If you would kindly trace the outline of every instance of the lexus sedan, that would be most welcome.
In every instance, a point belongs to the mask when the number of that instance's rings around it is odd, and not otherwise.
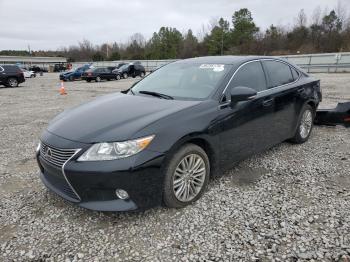
[[[315,112],[321,99],[320,82],[307,74],[297,67],[283,60],[271,57],[222,56],[194,58],[175,62],[162,67],[135,84],[129,90],[100,97],[93,101],[63,112],[51,121],[41,136],[36,155],[40,170],[40,178],[47,187],[65,199],[87,209],[107,211],[119,211],[142,210],[163,204],[168,207],[177,208],[186,206],[199,199],[205,191],[210,178],[222,174],[224,170],[231,168],[240,160],[287,140],[299,144],[307,141],[312,131]]]

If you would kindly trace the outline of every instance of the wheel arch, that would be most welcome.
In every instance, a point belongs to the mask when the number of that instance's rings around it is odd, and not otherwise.
[[[184,145],[187,144],[194,144],[198,146],[204,150],[207,155],[209,159],[211,173],[210,171],[210,177],[214,177],[219,175],[218,154],[218,149],[216,149],[213,143],[206,136],[198,134],[190,134],[183,137],[176,142],[170,149],[167,153],[166,155],[166,159],[170,159],[173,154],[180,148]]]

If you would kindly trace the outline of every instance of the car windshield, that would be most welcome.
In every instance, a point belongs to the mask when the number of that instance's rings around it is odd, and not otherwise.
[[[124,69],[125,69],[130,65],[126,64],[124,65],[122,65],[119,69],[123,70]]]
[[[135,94],[141,91],[155,92],[170,96],[176,99],[182,99],[191,100],[189,99],[201,100],[207,98],[218,86],[232,66],[225,64],[215,64],[174,63],[167,65],[160,68],[139,82],[132,88],[132,92]]]

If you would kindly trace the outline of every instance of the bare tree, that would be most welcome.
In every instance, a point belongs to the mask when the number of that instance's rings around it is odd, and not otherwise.
[[[296,19],[296,23],[297,27],[306,27],[307,25],[307,17],[304,11],[304,9],[301,9],[298,14]]]
[[[320,25],[322,21],[321,14],[321,7],[319,6],[315,8],[312,15],[312,24],[316,25]]]

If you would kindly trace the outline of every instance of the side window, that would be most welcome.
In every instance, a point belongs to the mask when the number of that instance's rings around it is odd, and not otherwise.
[[[297,70],[295,70],[292,66],[291,69],[294,81],[298,79],[299,78],[299,74]]]
[[[264,61],[264,64],[266,68],[267,72],[269,76],[269,88],[271,88],[286,84],[287,84],[294,81],[292,74],[291,68],[286,64],[281,62],[275,61]]]
[[[257,92],[262,91],[266,89],[266,81],[264,72],[261,63],[261,62],[256,61],[258,62],[252,62],[245,65],[241,68],[238,70],[231,83],[230,86],[232,88],[239,86],[242,86],[251,88],[257,91]]]

